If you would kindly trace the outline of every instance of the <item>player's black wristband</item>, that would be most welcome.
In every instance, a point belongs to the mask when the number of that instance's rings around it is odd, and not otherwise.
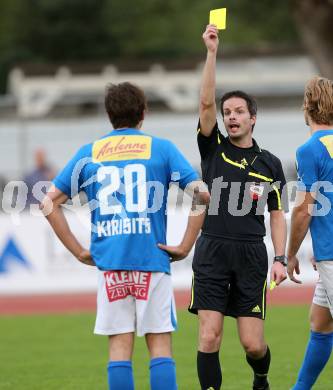
[[[273,262],[273,263],[278,262],[285,266],[287,266],[287,257],[284,255],[280,256],[275,256]]]

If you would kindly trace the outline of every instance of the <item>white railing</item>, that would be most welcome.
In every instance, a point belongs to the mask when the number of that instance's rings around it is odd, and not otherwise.
[[[74,74],[66,67],[60,67],[54,76],[25,76],[22,70],[17,68],[12,70],[9,77],[10,92],[16,98],[18,113],[21,117],[39,117],[47,115],[55,105],[68,96],[84,97],[93,102],[102,102],[105,86],[109,83],[117,83],[128,81],[139,85],[152,100],[156,99],[165,102],[168,108],[174,111],[192,111],[197,109],[201,75],[202,71],[202,63],[192,70],[182,70],[172,71],[166,70],[162,65],[155,64],[146,72],[127,72],[121,73],[113,66],[106,66],[98,75],[84,74],[78,75]],[[299,95],[303,93],[305,82],[314,75],[317,71],[312,62],[306,57],[283,57],[279,58],[259,58],[218,61],[217,72],[217,86],[218,92],[234,89],[243,89],[250,93],[261,96]]]

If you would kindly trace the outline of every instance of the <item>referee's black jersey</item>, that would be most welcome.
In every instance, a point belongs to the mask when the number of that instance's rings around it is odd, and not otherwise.
[[[230,239],[261,241],[265,234],[264,213],[267,204],[268,211],[277,210],[288,211],[286,181],[280,160],[269,152],[260,148],[254,140],[252,148],[240,148],[232,144],[229,139],[221,134],[216,123],[211,135],[207,137],[200,133],[200,126],[198,130],[198,144],[201,157],[201,164],[203,180],[208,186],[211,196],[211,200],[202,231],[206,235]]]

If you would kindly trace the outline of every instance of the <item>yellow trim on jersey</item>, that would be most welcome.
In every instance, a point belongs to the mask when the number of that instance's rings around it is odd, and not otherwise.
[[[249,172],[249,176],[255,177],[263,180],[269,182],[273,182],[273,179],[267,177],[263,175],[252,172]]]
[[[220,139],[219,134],[217,134],[217,140],[218,144],[221,144],[221,140]],[[201,131],[201,128],[198,128],[197,133],[198,135]]]
[[[331,158],[333,158],[333,135],[329,135],[319,138],[319,139],[326,148]]]
[[[244,165],[231,160],[229,158],[228,159],[224,153],[221,153],[222,156],[224,160],[225,161],[230,164],[242,169],[245,169],[245,166]]]
[[[191,296],[190,309],[192,308],[194,300],[194,272],[192,272],[192,283],[191,292]]]
[[[275,185],[272,185],[273,188],[277,195],[278,205],[278,210],[282,210],[281,199],[280,193],[278,189]]]
[[[265,319],[265,298],[266,294],[265,294],[267,282],[267,280],[266,278],[263,289],[262,304],[262,319]]]

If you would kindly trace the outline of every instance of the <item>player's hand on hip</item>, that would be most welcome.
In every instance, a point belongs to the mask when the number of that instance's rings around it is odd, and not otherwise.
[[[314,270],[317,271],[316,261],[314,257],[312,256],[310,259],[310,261],[312,265]]]
[[[170,262],[179,261],[187,257],[188,253],[181,245],[175,246],[171,246],[162,244],[158,244],[158,247],[163,250],[167,252],[170,257]]]
[[[214,25],[207,25],[206,29],[202,36],[203,39],[208,51],[215,52],[217,52],[218,46],[219,45],[218,30],[216,26]]]
[[[277,286],[283,282],[287,277],[285,266],[279,262],[274,262],[271,269],[270,280],[271,282],[274,281],[276,285]]]
[[[91,256],[90,251],[86,250],[82,250],[82,251],[77,257],[79,261],[87,265],[94,266],[96,265]]]
[[[288,256],[288,259],[287,272],[290,279],[292,281],[296,283],[301,284],[302,282],[294,277],[294,270],[298,276],[300,274],[299,261],[296,256]]]

